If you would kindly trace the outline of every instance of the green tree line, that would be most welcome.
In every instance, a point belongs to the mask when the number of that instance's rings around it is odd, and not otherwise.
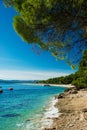
[[[52,84],[69,84],[76,85],[74,86],[78,89],[87,88],[87,50],[85,50],[83,54],[83,57],[79,65],[78,71],[74,74],[71,74],[67,76],[63,77],[52,78],[47,80],[39,81],[39,83]]]

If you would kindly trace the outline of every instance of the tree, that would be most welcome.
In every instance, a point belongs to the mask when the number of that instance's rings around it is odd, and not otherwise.
[[[71,84],[75,85],[78,90],[80,89],[87,88],[87,50],[85,51],[84,51],[82,59],[80,62],[78,71],[74,74],[71,74],[67,76],[63,77],[58,77],[46,80],[42,81],[37,82],[39,83],[46,83],[47,85],[47,83],[51,84],[49,83],[54,84]]]
[[[87,49],[87,0],[41,0],[4,0],[5,5],[9,6],[13,6],[18,13],[17,12],[17,16],[14,17],[14,20],[13,24],[16,31],[22,38],[23,40],[27,41],[27,43],[31,44],[35,44],[39,46],[42,49],[49,51],[58,59],[62,59],[66,60],[66,62],[74,67],[73,65],[76,65],[80,60],[82,56],[82,53],[84,49]],[[74,50],[74,54],[73,52]]]

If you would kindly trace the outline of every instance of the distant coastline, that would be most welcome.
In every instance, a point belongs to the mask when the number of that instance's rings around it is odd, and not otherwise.
[[[13,84],[18,83],[36,83],[38,81],[36,80],[6,80],[0,79],[0,83],[7,83],[5,84],[10,83],[15,83]]]
[[[70,88],[74,88],[75,86],[71,84],[51,84],[39,83],[35,83],[38,85],[46,86],[44,85],[48,86],[47,85],[51,87],[53,86],[58,87],[63,87]]]

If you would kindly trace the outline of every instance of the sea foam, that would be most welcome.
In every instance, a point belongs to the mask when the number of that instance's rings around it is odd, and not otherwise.
[[[46,112],[45,112],[43,117],[41,121],[41,128],[38,130],[43,130],[45,128],[52,128],[53,122],[53,118],[58,118],[59,116],[60,115],[58,110],[55,106],[55,105],[58,101],[58,99],[55,99],[55,96],[50,103],[50,104],[46,110]]]

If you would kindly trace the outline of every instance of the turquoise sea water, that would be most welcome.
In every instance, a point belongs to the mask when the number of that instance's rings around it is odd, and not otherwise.
[[[4,93],[0,93],[0,130],[38,130],[38,126],[40,118],[43,117],[43,114],[45,111],[46,106],[50,103],[49,102],[53,96],[64,91],[65,89],[66,88],[58,87],[46,87],[38,85],[32,84],[0,84],[0,86],[2,86],[4,91],[2,92]],[[14,89],[13,91],[9,91],[8,89],[11,85]]]

